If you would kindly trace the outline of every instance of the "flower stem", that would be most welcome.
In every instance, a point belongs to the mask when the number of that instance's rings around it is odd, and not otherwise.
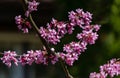
[[[31,14],[29,18],[34,28],[37,32],[39,36],[40,39],[45,47],[46,47],[48,54],[50,53],[55,54],[55,52],[51,51],[50,48],[47,43],[39,34],[39,30],[37,26],[33,20]],[[66,78],[73,78],[70,74],[67,68],[67,67],[62,60],[61,58],[60,60],[61,64],[65,72],[66,76]]]
[[[43,47],[44,50],[44,46],[45,46],[45,47],[47,50],[48,54],[53,53],[50,49],[50,47],[49,47],[47,42],[40,36],[39,29],[33,19],[31,13],[28,18],[31,23],[33,28],[36,32],[38,35],[40,39],[40,40],[42,43],[44,45]],[[28,2],[28,0],[23,0],[23,1],[25,5],[26,6]]]
[[[48,54],[52,53],[53,54],[55,53],[51,51],[50,47],[49,47],[47,42],[40,36],[39,29],[35,23],[33,19],[31,14],[30,13],[29,19],[34,29],[37,33],[43,45],[44,45],[47,50]]]
[[[60,64],[61,62],[62,67],[64,70],[66,77],[67,78],[74,78],[69,72],[69,71],[66,65],[65,64],[62,60],[61,58],[60,60]]]

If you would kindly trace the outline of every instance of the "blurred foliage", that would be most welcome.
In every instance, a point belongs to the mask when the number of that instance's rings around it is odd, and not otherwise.
[[[109,48],[110,52],[114,53],[120,51],[120,0],[114,0],[114,2],[111,6],[111,10],[110,19],[110,24],[111,24],[113,29],[112,29],[110,34],[108,36],[108,40],[107,38],[108,42],[106,40],[107,43],[110,47],[109,46],[110,50]]]
[[[115,32],[116,31],[118,33],[120,33],[120,26],[119,28],[120,24],[120,0],[115,0],[113,5],[111,7],[111,17],[110,21],[111,19],[111,24],[114,25],[113,27]]]

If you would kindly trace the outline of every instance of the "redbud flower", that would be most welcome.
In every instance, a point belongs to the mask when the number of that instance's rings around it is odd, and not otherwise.
[[[67,23],[67,30],[68,34],[72,34],[73,33],[74,27],[75,26],[74,23]]]
[[[21,64],[23,65],[28,64],[28,65],[32,65],[33,61],[34,62],[38,64],[42,64],[40,63],[47,64],[47,60],[44,53],[42,52],[44,51],[38,50],[34,51],[32,50],[30,51],[28,51],[27,54],[23,54],[19,59]]]
[[[4,63],[9,67],[11,67],[11,62],[14,62],[16,66],[17,64],[18,66],[18,61],[16,57],[17,55],[15,51],[6,51],[5,50],[4,55],[1,59],[3,62]]]
[[[78,34],[77,33],[77,38],[85,42],[90,44],[94,44],[96,39],[98,38],[98,37],[97,33],[90,30],[91,31],[87,31],[83,30],[83,32]]]
[[[52,20],[50,24],[48,22],[47,27],[47,29],[55,29],[57,32],[59,36],[63,37],[65,33],[66,35],[67,32],[66,27],[66,23],[62,22],[63,21],[58,22],[56,19],[52,18]]]
[[[40,64],[42,64],[47,65],[48,63],[48,57],[46,55],[45,51],[37,50],[35,52],[36,56],[35,63]]]
[[[61,21],[62,22],[59,22],[53,18],[50,24],[49,22],[47,25],[47,28],[45,28],[41,27],[40,30],[41,37],[42,37],[48,42],[56,45],[59,41],[60,43],[60,39],[67,33],[66,27],[67,23],[66,25],[65,23]]]
[[[64,51],[68,53],[74,53],[81,54],[81,52],[83,52],[86,48],[86,46],[87,44],[83,42],[79,43],[81,42],[72,42],[69,44],[64,45],[63,50]]]
[[[16,24],[21,25],[23,21],[23,20],[21,16],[21,15],[17,16],[16,15],[15,20]]]
[[[57,44],[57,42],[60,42],[60,37],[55,29],[46,29],[42,27],[40,27],[40,31],[41,37],[42,37],[48,42],[53,44]]]
[[[89,30],[97,32],[100,28],[100,25],[88,25],[83,28],[83,29],[87,31],[91,31]]]
[[[89,78],[106,78],[107,76],[108,75],[104,73],[106,72],[102,72],[98,73],[94,72],[92,74],[91,72]]]
[[[70,22],[74,24],[75,25],[77,25],[81,27],[84,27],[84,25],[89,25],[91,21],[92,17],[92,16],[93,15],[88,12],[85,13],[82,9],[76,9],[75,13],[74,11],[69,12],[69,15],[68,15]]]
[[[32,28],[30,23],[31,22],[27,21],[20,16],[22,15],[20,15],[15,17],[15,21],[18,26],[17,26],[20,31],[21,29],[24,33],[28,33],[29,31],[27,30]]]
[[[35,1],[37,0],[33,0],[32,2],[28,1],[28,9],[25,14],[26,17],[30,16],[28,15],[33,11],[37,11],[37,7],[39,4],[40,3]]]
[[[75,60],[74,61],[74,57],[72,57],[72,55],[68,53],[68,55],[67,53],[65,57],[66,59],[65,60],[66,64],[70,65],[71,66],[72,66]]]
[[[97,31],[99,30],[101,26],[99,25],[95,25],[93,26],[96,32]]]
[[[50,59],[52,64],[54,64],[58,61],[58,57],[56,55],[52,55],[52,53],[49,57]]]
[[[100,66],[100,71],[103,71],[109,75],[111,76],[109,77],[114,77],[116,75],[117,77],[120,73],[120,62],[118,61],[117,63],[117,59],[113,59],[111,60],[110,60],[108,64],[104,64],[103,66]]]
[[[70,65],[71,67],[76,59],[77,61],[79,57],[79,54],[80,56],[81,52],[84,52],[86,48],[87,44],[83,42],[72,42],[69,44],[64,45],[63,50],[65,53],[59,53],[59,55],[64,61],[65,59],[66,64]]]
[[[108,75],[112,78],[115,76],[116,76],[120,75],[120,60],[118,59],[113,59],[108,62],[108,63],[101,66],[100,67],[100,73],[95,73],[97,72],[91,73],[90,74],[90,78],[107,78]]]
[[[36,55],[35,55],[33,50],[29,51],[28,50],[27,54],[23,54],[19,59],[21,64],[23,65],[28,64],[30,65],[34,62]]]

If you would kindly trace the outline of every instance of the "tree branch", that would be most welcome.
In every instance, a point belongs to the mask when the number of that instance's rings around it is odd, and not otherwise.
[[[51,50],[48,44],[41,36],[39,32],[39,29],[33,19],[31,13],[28,19],[30,20],[30,21],[34,29],[37,33],[39,37],[42,42],[42,43],[45,47],[47,50],[48,54],[52,53],[53,54],[57,54],[55,52],[51,51]],[[65,72],[66,76],[66,78],[73,78],[70,74],[68,70],[66,65],[64,63],[60,57],[60,62]],[[26,5],[28,1],[27,0],[23,0],[25,4]]]
[[[69,72],[69,70],[68,70],[66,65],[65,64],[62,60],[61,58],[60,60],[60,64],[61,62],[62,67],[64,70],[66,77],[67,78],[74,78]]]

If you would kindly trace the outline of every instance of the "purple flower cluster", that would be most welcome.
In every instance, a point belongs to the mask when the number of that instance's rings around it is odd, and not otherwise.
[[[55,64],[58,60],[58,56],[56,55],[50,54],[52,55],[48,55],[46,51],[36,50],[35,51],[31,50],[32,51],[27,51],[27,53],[22,55],[17,55],[15,51],[6,51],[5,50],[4,55],[1,59],[3,62],[4,63],[9,67],[11,67],[11,62],[14,62],[16,66],[17,64],[18,66],[18,62],[19,63],[23,65],[27,65],[25,64],[32,65],[33,63],[40,64],[48,65],[49,61],[50,62],[53,64]]]
[[[73,11],[69,12],[68,18],[69,16],[69,20],[68,22],[64,22],[62,21],[58,22],[57,20],[53,19],[52,19],[51,23],[49,23],[47,24],[47,28],[40,27],[40,33],[41,37],[43,37],[46,41],[55,45],[59,42],[60,42],[60,40],[64,35],[68,33],[68,34],[72,34],[73,31],[75,26],[78,26],[83,29],[83,32],[77,35],[77,38],[81,40],[90,44],[94,44],[96,39],[97,39],[98,36],[96,32],[98,31],[100,26],[98,25],[90,25],[90,23],[92,19],[92,14],[91,14],[88,12],[85,13],[82,9],[76,9],[76,12]]]
[[[78,60],[80,54],[85,51],[87,44],[83,42],[72,42],[69,44],[64,45],[63,50],[64,51],[59,53],[59,57],[63,59],[61,60],[64,60],[66,63],[67,64],[70,66],[72,66],[75,61]]]
[[[28,33],[29,31],[27,30],[32,28],[30,22],[22,18],[20,14],[19,16],[17,16],[15,17],[15,21],[19,30],[23,31],[24,33]]]
[[[0,58],[3,62],[4,63],[9,67],[11,67],[11,62],[14,62],[16,66],[17,64],[18,66],[18,61],[15,57],[18,55],[13,51],[12,52],[10,51],[5,51],[3,56],[4,57]]]
[[[95,72],[91,73],[89,78],[106,78],[107,76],[108,75],[104,73],[106,72],[102,72],[98,73]]]
[[[120,60],[118,59],[113,59],[108,62],[108,63],[101,66],[100,67],[100,73],[96,73],[96,72],[90,74],[90,78],[107,78],[108,75],[112,78],[115,76],[116,76],[120,75]]]
[[[93,30],[85,31],[87,30],[83,30],[82,33],[77,34],[77,38],[81,41],[91,44],[94,44],[96,39],[98,38],[98,34],[97,33],[92,31]]]
[[[28,17],[32,11],[37,11],[37,7],[39,4],[40,3],[35,1],[37,0],[31,0],[33,1],[28,1],[28,9],[25,14],[26,17]]]
[[[77,36],[76,36],[79,41],[77,42],[74,41],[68,44],[64,45],[63,50],[63,52],[58,53],[59,55],[66,63],[67,64],[71,66],[72,66],[75,60],[78,60],[80,54],[85,51],[87,45],[90,44],[94,44],[96,40],[98,37],[97,31],[101,28],[100,27],[99,25],[90,25],[92,18],[92,14],[91,14],[88,12],[85,13],[82,9],[76,9],[76,12],[73,11],[69,12],[68,18],[69,16],[69,21],[67,22],[61,22],[63,21],[58,22],[57,20],[53,19],[52,19],[51,23],[49,23],[47,24],[47,28],[40,27],[40,33],[41,37],[43,37],[47,42],[55,45],[59,42],[62,37],[64,37],[64,35],[68,33],[68,34],[72,34],[73,31],[75,26],[79,26],[82,30],[82,32],[77,34]]]
[[[48,42],[53,44],[57,44],[57,42],[60,42],[60,37],[57,32],[53,29],[46,29],[42,27],[40,29],[41,38],[42,37]]]
[[[32,27],[30,23],[27,18],[22,18],[21,15],[19,15],[15,17],[15,21],[17,25],[18,29],[23,31],[23,33],[28,33],[30,31],[28,30],[32,28]],[[28,17],[32,11],[37,11],[37,7],[39,4],[40,3],[35,1],[37,0],[31,0],[33,1],[28,1],[28,9],[25,13],[25,16]]]
[[[52,55],[52,53],[49,57],[50,60],[52,64],[54,64],[60,60],[57,58],[60,58],[56,55]]]
[[[85,12],[81,9],[76,9],[75,13],[74,11],[69,12],[69,16],[68,16],[70,21],[73,25],[77,25],[81,27],[88,25],[89,25],[92,19],[92,14],[88,12]]]
[[[85,47],[89,44],[94,44],[97,38],[98,38],[97,31],[99,30],[100,26],[98,25],[88,25],[84,27],[81,33],[77,34],[77,38],[79,39],[79,42],[72,42],[68,44],[64,45],[63,50],[62,54],[61,52],[60,54],[60,58],[61,56],[64,61],[65,59],[66,64],[70,65],[71,67],[76,59],[77,61],[78,59],[80,54],[86,50],[87,48]]]
[[[44,51],[38,50],[35,51],[31,50],[32,51],[28,51],[27,54],[22,54],[24,55],[20,56],[20,60],[19,58],[21,64],[23,65],[28,64],[30,65],[34,62],[38,64],[44,63],[42,64],[47,64],[47,58],[44,56],[46,55]]]
[[[67,33],[67,29],[66,28],[67,24],[61,21],[60,22],[56,21],[58,20],[52,19],[51,23],[49,23],[47,24],[47,28],[40,27],[40,31],[41,37],[43,37],[46,41],[55,45],[59,42],[60,42],[60,39]]]

